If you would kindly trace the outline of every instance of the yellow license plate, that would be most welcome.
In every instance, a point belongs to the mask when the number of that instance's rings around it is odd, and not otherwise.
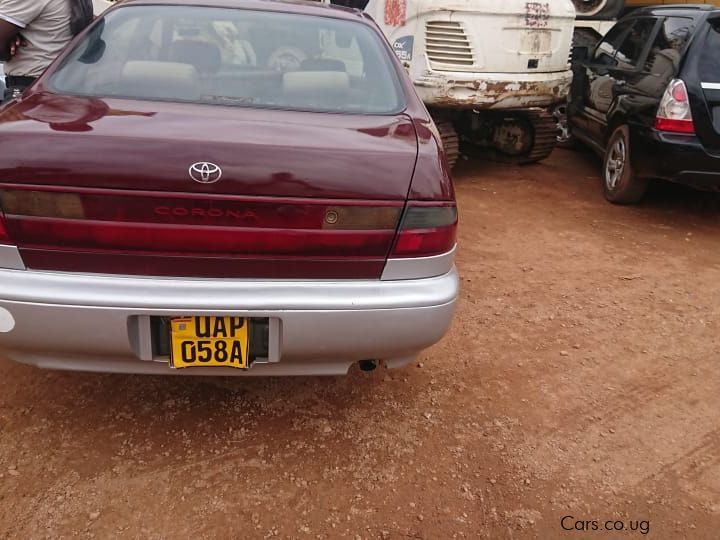
[[[171,321],[171,365],[175,368],[218,366],[240,368],[248,368],[248,350],[249,336],[247,319],[240,317],[224,317],[203,316],[174,318]]]

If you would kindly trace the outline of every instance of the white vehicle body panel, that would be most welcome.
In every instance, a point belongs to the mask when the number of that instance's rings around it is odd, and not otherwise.
[[[430,106],[492,108],[500,109],[548,106],[565,98],[571,79],[569,60],[575,14],[571,0],[555,0],[543,2],[484,0],[453,0],[446,2],[435,0],[370,0],[365,10],[373,17],[408,70],[422,100]]]

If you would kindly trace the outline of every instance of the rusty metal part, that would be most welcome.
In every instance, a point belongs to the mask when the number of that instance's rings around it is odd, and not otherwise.
[[[479,150],[483,148],[490,158],[496,161],[518,164],[528,164],[543,160],[551,154],[557,143],[557,130],[555,120],[547,110],[541,109],[529,109],[531,110],[511,111],[501,114],[494,112],[480,113],[480,123],[486,127],[486,137],[467,137],[467,142],[473,145],[464,149],[473,154],[472,146]]]
[[[532,126],[524,114],[514,114],[504,118],[496,127],[493,132],[492,139],[492,147],[504,154],[515,157],[525,155],[531,150],[533,143],[533,131]]]
[[[537,80],[491,80],[487,78],[467,79],[452,78],[454,74],[427,71],[413,81],[420,97],[429,106],[443,108],[469,108],[480,110],[517,109],[521,108],[546,107],[565,100],[569,90],[571,79],[571,72],[563,72]]]

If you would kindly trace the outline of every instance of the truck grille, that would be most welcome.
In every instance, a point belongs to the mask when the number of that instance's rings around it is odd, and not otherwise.
[[[474,64],[474,58],[473,51],[465,31],[461,23],[448,21],[427,21],[426,26],[426,54],[434,69],[441,71],[466,68],[471,68]]]

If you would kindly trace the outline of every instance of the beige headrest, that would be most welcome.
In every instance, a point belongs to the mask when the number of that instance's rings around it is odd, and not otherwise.
[[[346,94],[350,88],[350,81],[349,76],[346,72],[336,71],[291,71],[283,74],[283,89],[286,94],[304,95],[315,94],[331,96]]]
[[[198,74],[194,66],[185,63],[173,62],[143,61],[128,61],[121,72],[121,84],[131,91],[131,95],[152,98],[157,98],[193,100],[200,98],[200,88],[198,82]]]

